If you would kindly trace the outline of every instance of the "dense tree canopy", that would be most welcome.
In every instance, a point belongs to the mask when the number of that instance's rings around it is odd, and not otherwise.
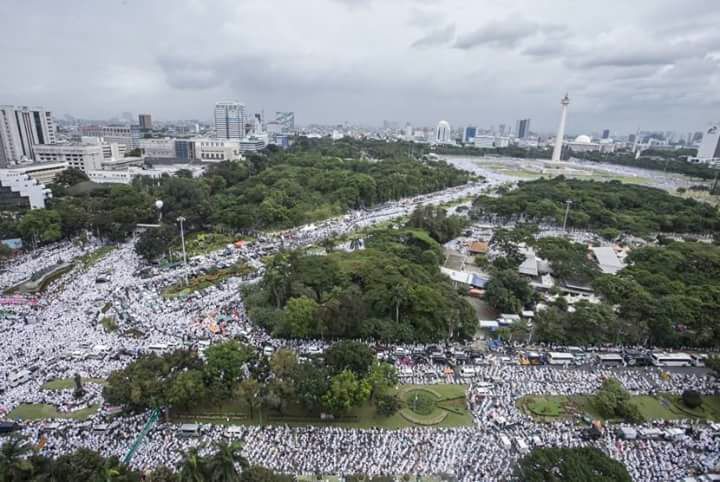
[[[325,256],[309,255],[298,251],[277,254],[268,265],[259,290],[247,290],[246,301],[250,316],[277,336],[296,338],[371,338],[390,341],[414,341],[427,342],[450,338],[460,339],[473,336],[476,325],[475,315],[469,304],[459,296],[447,278],[439,270],[440,246],[423,231],[405,229],[397,230],[389,229],[372,232],[366,239],[366,249],[352,252],[332,252]]]
[[[456,215],[448,216],[445,209],[437,206],[427,205],[415,209],[407,222],[407,226],[422,229],[428,232],[431,237],[440,243],[444,243],[459,236],[466,222],[465,218]]]
[[[584,447],[582,448],[536,448],[518,462],[514,475],[517,480],[525,482],[628,482],[632,480],[624,465],[606,455],[597,448]]]
[[[717,232],[720,228],[720,216],[716,208],[690,199],[678,198],[658,189],[621,183],[616,181],[602,182],[567,179],[561,177],[519,183],[519,187],[498,198],[480,196],[475,200],[472,217],[495,215],[505,218],[550,222],[563,224],[567,199],[572,201],[567,223],[569,227],[599,230],[610,228],[637,235],[645,235],[655,232],[673,232],[690,233]]]
[[[597,292],[603,295],[609,303],[618,306],[618,316],[647,334],[650,344],[665,346],[716,346],[720,341],[720,323],[717,317],[720,303],[720,247],[712,244],[689,242],[672,242],[666,245],[648,246],[632,251],[628,258],[629,266],[615,276],[605,275],[599,277],[594,284]]]

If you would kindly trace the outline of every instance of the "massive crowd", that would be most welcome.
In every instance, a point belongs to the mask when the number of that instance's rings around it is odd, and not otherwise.
[[[703,467],[706,455],[719,452],[716,428],[678,420],[672,426],[694,429],[693,433],[676,440],[622,440],[610,429],[597,441],[584,440],[578,427],[572,422],[536,423],[516,406],[517,399],[530,394],[574,394],[595,392],[604,378],[613,375],[632,393],[679,392],[691,388],[706,393],[717,391],[717,382],[697,371],[681,371],[662,377],[656,368],[615,369],[595,367],[526,367],[507,363],[503,357],[486,357],[471,377],[449,376],[445,366],[400,356],[396,358],[404,383],[468,383],[467,398],[474,422],[473,427],[388,430],[327,427],[245,426],[234,427],[204,426],[197,437],[182,437],[177,425],[161,422],[152,430],[132,461],[133,466],[145,468],[176,464],[187,447],[200,446],[207,452],[211,441],[237,437],[245,443],[243,453],[252,462],[283,472],[315,474],[450,474],[462,480],[500,480],[506,478],[524,449],[516,440],[524,440],[531,446],[595,446],[626,464],[634,480],[675,480]],[[254,346],[290,347],[302,353],[327,347],[320,341],[292,342],[274,339],[246,319],[239,288],[240,284],[257,282],[262,274],[261,257],[282,247],[304,246],[410,212],[418,203],[441,203],[473,193],[483,186],[475,184],[350,214],[313,225],[261,237],[249,247],[196,257],[186,266],[171,268],[148,267],[134,252],[132,241],[119,246],[89,268],[79,265],[48,288],[36,305],[12,305],[0,317],[3,348],[0,352],[0,416],[23,403],[48,403],[63,412],[102,404],[101,387],[93,382],[85,383],[86,394],[76,401],[70,389],[53,391],[40,388],[47,381],[79,374],[85,378],[104,378],[145,351],[165,351],[242,334]],[[87,421],[67,420],[24,422],[22,430],[34,441],[46,434],[45,452],[54,455],[85,447],[122,458],[145,423],[149,414],[114,417],[105,425],[105,409]],[[44,250],[41,256],[19,256],[0,276],[0,287],[6,288],[22,281],[22,277],[62,260],[67,261],[88,251],[67,242]],[[240,261],[254,268],[253,274],[228,280],[185,297],[165,297],[166,288],[216,265],[229,265]],[[33,376],[23,383],[10,383],[15,372],[30,370]],[[118,329],[108,330],[101,320],[115,318]]]

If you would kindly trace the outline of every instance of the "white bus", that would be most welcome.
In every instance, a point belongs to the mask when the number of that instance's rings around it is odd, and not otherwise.
[[[693,358],[689,355],[685,353],[652,353],[652,360],[654,365],[660,367],[688,367],[693,365]]]
[[[553,365],[559,365],[570,364],[574,362],[574,357],[571,353],[559,352],[549,352],[547,356],[547,360],[548,364]]]
[[[167,350],[168,346],[165,344],[150,344],[152,345],[148,345],[147,350],[153,353],[157,353],[158,354],[163,352]]]
[[[9,379],[9,384],[13,388],[25,383],[30,380],[31,376],[31,372],[27,369],[23,369],[11,375]]]
[[[615,353],[604,353],[598,355],[598,361],[605,365],[624,365],[624,361],[623,357],[619,354]]]

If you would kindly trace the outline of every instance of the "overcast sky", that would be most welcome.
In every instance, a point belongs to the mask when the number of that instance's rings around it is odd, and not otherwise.
[[[0,103],[43,105],[56,113],[88,118],[110,118],[124,112],[148,111],[157,119],[210,119],[215,100],[239,99],[252,111],[294,110],[298,124],[348,122],[378,125],[385,119],[430,126],[445,118],[454,126],[472,124],[487,127],[530,116],[533,131],[554,132],[559,118],[559,100],[567,90],[571,99],[567,129],[569,133],[596,132],[607,127],[614,133],[634,132],[636,128],[688,131],[699,130],[720,117],[720,0],[256,0],[0,0]]]

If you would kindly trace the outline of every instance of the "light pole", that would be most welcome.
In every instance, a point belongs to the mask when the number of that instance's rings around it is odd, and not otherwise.
[[[180,224],[180,228],[181,240],[183,255],[183,259],[185,270],[185,284],[188,285],[187,270],[187,260],[185,244],[184,237],[184,229],[183,224],[186,218],[182,216],[178,216],[177,220]]]
[[[159,225],[162,221],[162,209],[164,205],[164,202],[159,199],[155,201],[155,207],[158,212],[158,223]]]
[[[567,200],[565,201],[566,207],[566,209],[564,217],[563,226],[563,231],[566,231],[566,226],[570,207],[573,202],[572,200]]]

